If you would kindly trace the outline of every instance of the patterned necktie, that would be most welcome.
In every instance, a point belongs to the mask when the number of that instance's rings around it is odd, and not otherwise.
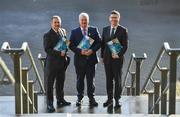
[[[115,28],[112,28],[111,35],[110,37],[113,38],[115,34]]]
[[[61,36],[58,30],[57,32],[56,32],[59,37]]]
[[[86,36],[87,35],[86,30],[87,29],[83,29],[83,35]]]

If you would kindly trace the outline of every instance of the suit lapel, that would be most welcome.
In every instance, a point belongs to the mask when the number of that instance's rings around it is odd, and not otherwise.
[[[121,26],[118,25],[115,33],[115,37],[117,37],[117,35],[119,32],[119,27]]]
[[[108,26],[107,31],[107,35],[108,39],[107,37],[108,40],[107,41],[111,40],[110,33],[110,28],[111,30],[110,26]]]
[[[59,38],[59,37],[56,32],[52,29],[51,28],[51,33],[53,37],[58,38]]]
[[[89,37],[91,33],[90,32],[90,27],[88,25],[88,30],[87,34]]]
[[[80,38],[80,41],[83,37],[83,36],[80,26],[78,29]]]

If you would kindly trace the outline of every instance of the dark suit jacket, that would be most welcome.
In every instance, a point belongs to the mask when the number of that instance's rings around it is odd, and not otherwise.
[[[94,65],[97,63],[98,63],[98,59],[96,53],[96,52],[101,46],[101,42],[100,35],[97,28],[89,26],[88,29],[88,36],[92,38],[93,40],[94,38],[94,43],[92,45],[90,49],[92,49],[94,53],[89,56],[88,57],[84,55],[81,55],[81,49],[77,48],[77,47],[82,39],[83,37],[83,35],[80,27],[76,28],[77,29],[72,30],[70,38],[70,49],[75,53],[74,58],[74,65],[78,67],[79,66],[84,66],[86,63]]]
[[[61,52],[55,51],[54,48],[58,42],[60,38],[59,37],[56,32],[52,29],[51,29],[46,33],[44,35],[43,41],[44,49],[47,55],[46,57],[45,66],[48,67],[49,70],[63,69],[65,65],[65,57],[63,57],[61,56]]]
[[[119,54],[117,55],[121,58],[118,59],[123,60],[124,57],[123,56],[125,53],[128,47],[128,38],[127,29],[119,25],[118,26],[116,30],[115,34],[113,38],[110,37],[110,32],[111,26],[104,27],[103,30],[102,36],[101,51],[101,59],[102,57],[105,64],[106,64],[110,63],[112,59],[112,55],[110,50],[106,43],[111,40],[115,38],[118,38],[119,41],[123,47]]]

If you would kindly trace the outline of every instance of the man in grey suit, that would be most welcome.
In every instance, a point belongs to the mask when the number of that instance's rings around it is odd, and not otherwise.
[[[128,40],[127,29],[119,24],[120,18],[120,13],[117,11],[113,10],[109,16],[110,26],[104,27],[103,30],[102,37],[101,54],[102,62],[103,60],[106,74],[106,87],[108,100],[102,105],[105,107],[106,107],[113,104],[113,96],[115,100],[115,107],[120,107],[119,100],[121,96],[121,78],[124,55],[127,49],[128,45]],[[111,41],[112,40],[114,39],[117,38],[122,46],[122,47],[121,51],[117,54],[113,54],[107,44],[107,42]],[[113,79],[115,83],[115,87],[114,96],[113,95]]]

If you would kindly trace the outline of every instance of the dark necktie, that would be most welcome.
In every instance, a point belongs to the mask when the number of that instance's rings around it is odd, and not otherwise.
[[[109,37],[114,38],[115,32],[115,28],[113,28],[112,27],[111,36]]]

